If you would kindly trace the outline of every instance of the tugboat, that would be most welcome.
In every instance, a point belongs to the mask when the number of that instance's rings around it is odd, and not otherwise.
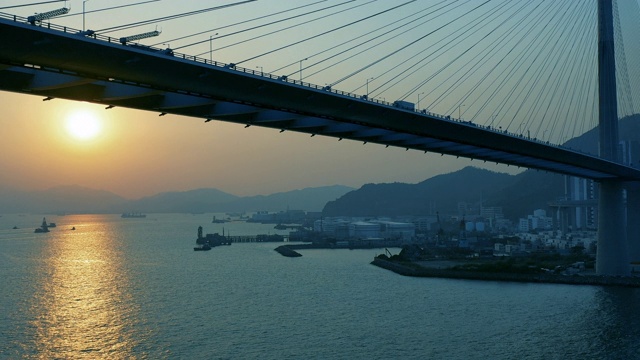
[[[41,226],[41,227],[35,229],[34,233],[45,233],[49,232],[49,227],[46,221],[46,217],[45,219],[44,217]]]
[[[201,244],[203,245],[199,245],[195,247],[194,246],[194,251],[206,251],[211,250],[211,246],[210,246],[207,244]]]

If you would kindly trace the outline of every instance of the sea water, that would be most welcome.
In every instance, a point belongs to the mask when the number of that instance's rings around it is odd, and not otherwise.
[[[221,218],[224,214],[151,214],[145,219],[123,219],[116,215],[85,215],[47,216],[47,221],[58,223],[49,233],[37,234],[32,231],[42,222],[42,215],[3,215],[0,219],[0,359],[316,359],[640,359],[640,290],[586,286],[511,283],[403,277],[369,264],[381,250],[303,250],[300,258],[285,258],[273,250],[279,243],[239,243],[202,252],[193,252],[198,226],[203,226],[205,233],[224,232],[231,235],[286,234],[267,225],[238,222],[211,224],[212,215]]]

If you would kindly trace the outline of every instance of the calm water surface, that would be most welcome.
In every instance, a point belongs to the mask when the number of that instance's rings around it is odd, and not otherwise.
[[[640,359],[640,290],[578,286],[487,282],[402,277],[368,264],[380,250],[306,250],[301,258],[284,258],[272,250],[279,244],[235,244],[201,252],[193,252],[197,226],[202,225],[206,233],[229,231],[234,235],[277,234],[273,226],[241,223],[211,224],[212,215],[162,214],[140,219],[123,219],[115,215],[80,215],[47,217],[59,225],[48,234],[32,233],[42,220],[41,216],[3,215],[0,219],[0,359],[307,359]]]

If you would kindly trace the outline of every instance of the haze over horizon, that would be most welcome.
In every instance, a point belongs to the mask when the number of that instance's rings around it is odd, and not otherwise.
[[[40,97],[0,92],[0,104],[4,111],[0,121],[3,131],[3,139],[0,143],[0,168],[0,186],[25,190],[42,190],[57,186],[75,185],[112,192],[123,197],[132,199],[169,191],[182,191],[200,188],[214,188],[240,196],[268,194],[310,187],[341,185],[357,188],[366,183],[398,182],[415,183],[439,174],[455,171],[469,165],[485,167],[479,162],[382,146],[318,136],[311,139],[305,134],[253,127],[247,128],[236,124],[214,121],[205,124],[202,119],[169,115],[161,117],[156,113],[120,108],[106,110],[100,105],[56,99],[45,101]],[[243,5],[187,19],[190,29],[181,28],[181,21],[162,23],[162,37],[144,43],[177,37],[206,27],[206,22],[214,20],[223,25],[241,13],[243,18],[250,18],[265,11],[267,4],[256,3],[251,5]],[[90,10],[123,4],[128,2],[93,0],[85,3],[87,29],[111,27],[114,20],[103,13],[91,14]],[[208,7],[212,2],[194,0],[187,5],[163,2],[154,7],[145,7],[144,19]],[[70,129],[72,119],[79,116],[85,121],[96,121],[96,129]],[[81,16],[52,19],[52,23],[82,28]],[[47,10],[56,5],[42,5],[34,7],[4,10],[21,15]],[[244,55],[228,51],[220,51],[212,55],[214,60],[229,62]],[[119,11],[118,24],[136,21],[136,11]],[[487,166],[498,171],[515,173],[521,170],[499,166]],[[72,14],[82,10],[82,2],[71,0]],[[272,66],[265,66],[264,71],[273,70]],[[128,33],[143,32],[135,28]],[[286,52],[285,57],[298,56]],[[198,50],[185,49],[192,54]],[[6,5],[21,3],[16,1]]]

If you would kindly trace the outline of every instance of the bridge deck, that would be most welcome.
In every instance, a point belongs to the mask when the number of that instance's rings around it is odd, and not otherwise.
[[[459,156],[594,179],[640,180],[640,170],[628,167],[569,149],[466,122],[457,121],[433,114],[405,110],[380,101],[360,98],[355,95],[237,67],[179,54],[168,54],[155,49],[122,45],[115,39],[86,37],[77,34],[77,30],[29,25],[23,18],[0,18],[0,90],[81,101],[246,124],[368,142],[423,151]]]

